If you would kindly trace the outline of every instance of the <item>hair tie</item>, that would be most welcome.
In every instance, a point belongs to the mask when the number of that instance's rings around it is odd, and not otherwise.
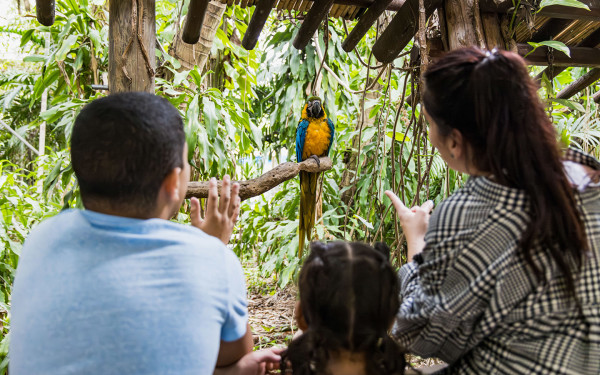
[[[497,48],[493,48],[491,51],[487,51],[485,52],[485,56],[481,62],[492,62],[497,59],[500,55],[499,51]]]
[[[322,267],[320,266],[324,266],[324,263],[322,259],[318,254],[312,261],[311,263],[315,266]]]

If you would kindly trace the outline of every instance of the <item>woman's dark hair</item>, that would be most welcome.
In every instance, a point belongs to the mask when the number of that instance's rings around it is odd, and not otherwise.
[[[466,141],[465,154],[479,171],[490,173],[499,184],[525,191],[530,202],[530,220],[520,239],[519,249],[527,264],[532,268],[538,279],[542,278],[543,272],[534,260],[537,244],[550,254],[565,277],[568,292],[575,296],[575,283],[572,271],[574,265],[580,268],[584,252],[588,247],[583,223],[578,212],[573,190],[565,174],[561,160],[561,155],[554,128],[537,93],[538,88],[530,77],[524,60],[514,53],[495,50],[487,52],[473,47],[452,51],[430,66],[425,73],[425,90],[423,98],[425,108],[437,126],[441,135],[446,136],[454,129],[458,130]]]
[[[185,136],[182,119],[177,109],[165,99],[149,93],[129,92],[110,95],[93,101],[85,106],[76,118],[71,140],[71,154],[73,168],[78,180],[84,204],[92,201],[99,204],[150,210],[154,208],[160,187],[164,179],[173,169],[184,165],[183,155]]]
[[[391,375],[404,373],[405,359],[402,351],[389,335],[388,331],[399,308],[399,284],[397,276],[389,262],[389,249],[383,244],[376,244],[375,249],[363,243],[334,242],[327,245],[314,241],[311,245],[311,251],[300,273],[299,286],[301,309],[309,329],[292,342],[282,357],[281,369],[283,374],[290,362],[294,375],[317,374],[324,374],[331,357],[343,350],[364,355],[367,374],[381,374]]]

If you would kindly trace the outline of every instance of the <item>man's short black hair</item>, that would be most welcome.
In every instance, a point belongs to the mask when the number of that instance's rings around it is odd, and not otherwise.
[[[148,93],[129,92],[116,94],[95,100],[84,107],[76,119],[71,139],[71,149],[72,165],[78,180],[83,201],[132,209],[138,208],[144,211],[155,207],[158,192],[165,177],[176,167],[183,167],[183,153],[185,138],[183,123],[180,114],[167,100]]]

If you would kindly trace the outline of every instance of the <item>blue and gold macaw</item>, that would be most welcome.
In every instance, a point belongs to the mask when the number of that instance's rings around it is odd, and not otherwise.
[[[298,125],[296,135],[296,145],[297,163],[312,157],[316,159],[318,164],[320,163],[318,158],[322,156],[328,156],[333,142],[335,129],[332,121],[327,116],[322,105],[322,100],[314,96],[308,99],[303,109],[301,120]],[[315,221],[315,217],[318,193],[320,187],[318,183],[320,172],[314,173],[300,171],[300,199],[299,232],[299,257],[301,257],[304,249],[305,237],[309,243],[312,238],[312,231]]]

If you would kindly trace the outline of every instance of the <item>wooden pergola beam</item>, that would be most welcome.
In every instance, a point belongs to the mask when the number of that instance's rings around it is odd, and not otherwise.
[[[600,47],[600,29],[598,29],[584,39],[582,42],[577,45],[577,47]],[[552,69],[552,72],[550,72],[550,68],[547,68],[536,76],[535,79],[540,82],[544,73],[551,81],[554,78],[568,67],[556,67]]]
[[[568,99],[592,84],[596,81],[600,79],[600,69],[594,68],[584,75],[564,88],[564,89],[557,94],[557,99]]]
[[[592,100],[593,99],[595,103],[600,103],[600,91],[596,93],[592,96]]]
[[[53,25],[55,18],[55,0],[36,0],[36,14],[38,22],[45,26],[49,26]]]
[[[579,0],[588,6],[590,10],[579,8],[556,5],[544,7],[537,14],[541,16],[552,18],[575,19],[591,21],[600,21],[600,0]],[[504,13],[513,7],[513,0],[480,0],[480,10],[486,12],[491,12]]]
[[[585,47],[570,47],[571,58],[559,51],[555,50],[553,52],[553,65],[556,66],[600,67],[600,49]],[[525,58],[529,65],[533,65],[548,66],[548,47],[540,47],[533,51],[533,47],[525,43],[517,44],[518,53]]]
[[[393,61],[415,35],[418,25],[418,0],[406,0],[391,22],[374,45],[373,48],[373,53],[378,60],[383,63],[389,63]],[[426,18],[430,17],[434,10],[441,5],[442,0],[431,0],[426,2]]]
[[[334,4],[343,5],[354,6],[364,8],[368,8],[377,2],[379,0],[334,0]],[[384,10],[393,11],[397,11],[401,8],[405,1],[406,0],[391,0],[386,9]],[[312,2],[317,1],[322,1],[320,0],[307,0]]]
[[[254,49],[259,38],[261,32],[267,20],[269,15],[277,0],[260,0],[257,4],[255,8],[254,12],[250,21],[246,32],[242,41],[242,45],[246,50],[250,50]]]
[[[334,0],[320,0],[314,2],[307,14],[293,42],[293,45],[296,49],[301,50],[305,48],[312,38],[322,21],[328,16],[329,12],[333,5]]]
[[[208,5],[210,0],[190,0],[188,11],[185,24],[183,28],[182,39],[185,43],[190,44],[196,44],[200,37],[201,31],[205,16]]]
[[[322,172],[332,168],[332,160],[328,157],[321,157],[319,166],[314,159],[308,159],[300,163],[290,162],[283,163],[257,178],[245,181],[237,181],[240,185],[240,190],[239,195],[242,200],[261,195],[282,183],[293,178],[298,175],[300,171],[313,172]],[[196,197],[199,198],[208,198],[208,181],[201,182],[189,182],[186,194],[186,198]],[[220,194],[222,181],[218,181],[218,189]]]
[[[375,0],[368,8],[365,14],[362,15],[356,25],[342,44],[342,48],[347,52],[351,52],[368,31],[378,18],[389,6],[389,4],[394,0]]]

